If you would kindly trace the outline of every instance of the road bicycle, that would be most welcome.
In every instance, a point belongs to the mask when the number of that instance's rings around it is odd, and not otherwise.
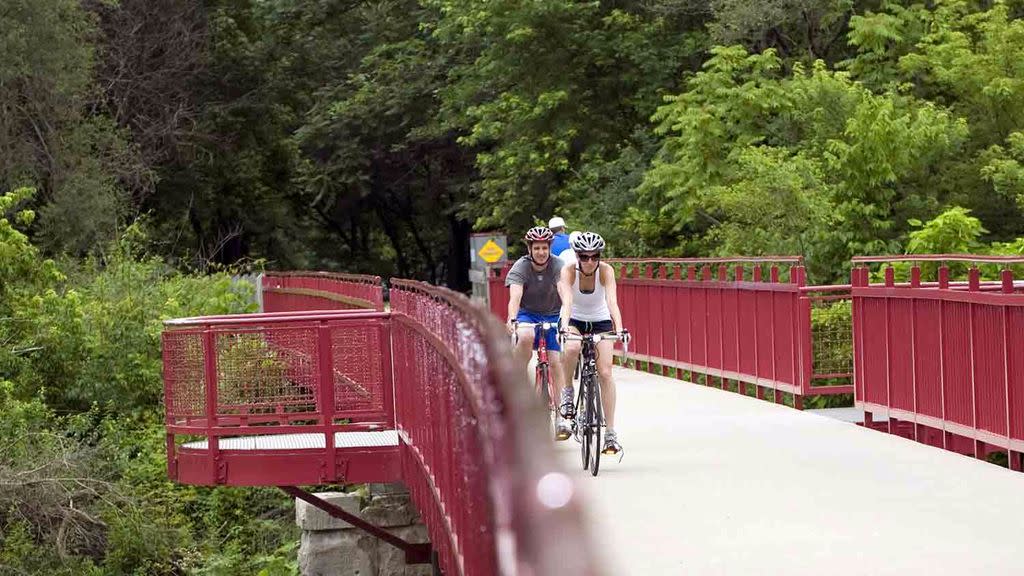
[[[629,331],[624,331],[620,334],[608,333],[588,334],[580,335],[564,331],[561,336],[563,341],[578,341],[582,343],[579,367],[580,378],[579,393],[577,397],[573,431],[581,445],[582,464],[584,469],[590,471],[594,477],[598,474],[600,464],[602,431],[604,420],[600,384],[597,368],[597,343],[604,341],[622,342],[624,355],[628,356]]]
[[[514,348],[518,343],[519,337],[518,332],[519,328],[534,328],[534,341],[538,343],[534,385],[535,391],[543,405],[547,407],[550,413],[549,422],[552,434],[554,431],[557,418],[557,412],[552,392],[552,385],[548,355],[546,334],[551,330],[558,330],[558,322],[550,322],[530,323],[517,321],[513,323],[512,344]]]

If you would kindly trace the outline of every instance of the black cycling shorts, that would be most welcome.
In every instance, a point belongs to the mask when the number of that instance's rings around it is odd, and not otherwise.
[[[577,329],[581,334],[596,334],[613,332],[614,326],[611,320],[605,320],[594,322],[581,321],[576,319],[570,319],[570,326]]]

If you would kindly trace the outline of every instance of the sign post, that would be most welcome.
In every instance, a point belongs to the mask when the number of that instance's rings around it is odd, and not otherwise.
[[[472,285],[472,297],[488,303],[488,277],[492,268],[501,268],[506,265],[508,248],[506,236],[502,234],[486,233],[473,233],[470,238],[470,257],[471,267],[469,274]]]

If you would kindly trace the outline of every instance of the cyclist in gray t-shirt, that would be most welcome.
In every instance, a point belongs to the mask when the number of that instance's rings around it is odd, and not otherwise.
[[[506,277],[506,284],[510,291],[507,320],[509,333],[513,333],[515,322],[535,323],[548,322],[558,325],[562,298],[559,291],[564,289],[558,282],[563,263],[556,257],[550,255],[550,246],[554,234],[546,227],[530,228],[524,238],[529,254],[517,261]],[[552,329],[543,335],[548,353],[549,365],[554,399],[560,398],[565,379],[563,373],[557,329]],[[518,335],[518,343],[514,351],[514,357],[525,372],[531,356],[537,345],[534,328],[521,328]],[[563,418],[556,427],[556,439],[563,440],[569,437],[571,423]]]

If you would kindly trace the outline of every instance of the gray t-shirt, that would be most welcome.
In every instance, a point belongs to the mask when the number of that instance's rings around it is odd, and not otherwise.
[[[552,256],[548,265],[540,272],[535,271],[528,257],[522,256],[513,266],[506,277],[505,286],[516,284],[523,286],[523,294],[520,305],[520,309],[531,313],[546,315],[554,315],[559,313],[561,306],[561,300],[557,290],[557,284],[561,270],[564,264],[558,257]]]

